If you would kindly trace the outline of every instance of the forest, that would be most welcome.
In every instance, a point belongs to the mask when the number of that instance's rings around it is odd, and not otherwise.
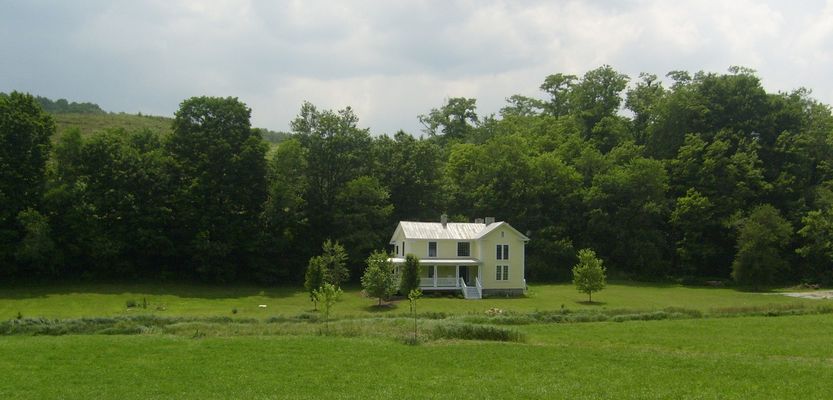
[[[0,281],[107,280],[160,280],[299,284],[309,261],[328,238],[342,243],[349,253],[350,279],[357,282],[369,253],[384,248],[399,220],[436,221],[443,212],[458,222],[492,215],[528,234],[526,269],[528,281],[568,281],[579,249],[594,249],[613,278],[691,283],[732,279],[740,284],[833,283],[833,118],[830,107],[813,99],[808,89],[768,94],[754,70],[734,66],[726,73],[671,71],[662,79],[646,72],[633,79],[606,65],[579,76],[559,73],[544,77],[539,97],[512,95],[497,115],[479,115],[474,98],[452,97],[418,117],[425,132],[398,132],[391,136],[363,128],[353,109],[327,110],[305,102],[278,145],[269,144],[250,122],[251,110],[237,98],[195,97],[184,100],[175,114],[171,131],[109,129],[87,136],[74,129],[57,136],[49,107],[101,110],[97,105],[47,101],[17,92],[0,95]]]

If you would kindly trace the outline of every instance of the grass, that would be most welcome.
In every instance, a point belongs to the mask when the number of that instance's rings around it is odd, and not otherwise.
[[[387,398],[743,398],[824,398],[833,391],[833,346],[829,346],[833,323],[833,304],[825,300],[800,299],[728,289],[618,283],[593,296],[599,303],[587,304],[571,285],[533,285],[525,298],[472,301],[450,298],[424,298],[420,300],[419,345],[408,345],[413,326],[406,300],[382,309],[350,287],[335,308],[334,320],[323,325],[304,292],[295,288],[228,287],[164,284],[5,286],[0,293],[0,398]]]
[[[167,117],[140,115],[121,113],[93,114],[59,113],[52,114],[56,124],[56,133],[55,138],[60,137],[61,134],[72,128],[78,128],[81,132],[81,134],[85,136],[108,129],[121,128],[128,132],[140,131],[146,129],[164,134],[170,133],[172,126],[172,119]]]
[[[123,316],[141,314],[168,316],[233,316],[243,318],[268,318],[274,316],[293,316],[313,310],[307,293],[293,287],[266,288],[250,286],[233,286],[229,287],[173,284],[66,284],[62,285],[42,285],[8,286],[0,288],[0,320],[15,318],[19,312],[25,317],[66,318]],[[775,306],[814,306],[820,304],[818,300],[792,298],[784,296],[739,291],[729,288],[710,288],[657,285],[612,284],[594,297],[598,300],[591,304],[583,303],[585,297],[568,284],[532,285],[526,298],[494,298],[472,301],[441,297],[426,297],[420,300],[420,313],[455,314],[481,314],[492,308],[521,313],[561,309],[580,310],[608,310],[623,309],[643,311],[657,311],[672,307],[708,312],[721,309],[768,308]],[[404,314],[408,311],[407,301],[395,301],[393,306],[380,309],[373,306],[374,300],[362,296],[358,288],[347,288],[341,300],[334,308],[334,317]],[[148,308],[125,307],[130,300],[140,305],[147,300]]]
[[[160,335],[116,336],[4,337],[0,342],[0,397],[6,399],[29,398],[410,398],[738,398],[823,398],[833,391],[833,349],[828,342],[833,320],[830,316],[793,316],[776,318],[758,317],[727,319],[521,326],[528,343],[504,343],[443,341],[417,346],[379,338],[345,338],[313,335],[293,336],[195,337]]]

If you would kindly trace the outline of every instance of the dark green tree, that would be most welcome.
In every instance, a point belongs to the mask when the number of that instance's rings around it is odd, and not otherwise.
[[[721,249],[715,245],[715,238],[709,236],[721,231],[720,223],[715,221],[713,206],[710,200],[694,189],[689,189],[685,196],[677,198],[675,206],[670,217],[671,226],[676,248],[677,261],[678,265],[673,272],[681,276],[707,276],[714,273],[714,269],[707,269],[704,267],[721,262],[717,256]]]
[[[626,87],[629,79],[626,75],[619,73],[607,64],[596,69],[589,71],[570,90],[570,107],[583,124],[585,133],[589,135],[597,124],[605,118],[615,116],[619,109],[622,100],[621,93]]]
[[[306,243],[320,243],[327,238],[337,238],[338,231],[336,227],[340,224],[335,220],[338,207],[338,196],[349,182],[363,175],[368,175],[372,166],[371,153],[371,140],[368,130],[357,128],[358,118],[349,107],[336,112],[329,110],[320,111],[311,103],[304,103],[299,114],[291,123],[292,131],[303,149],[305,161],[304,174],[304,215],[309,228],[307,236],[297,245],[306,247]],[[314,247],[307,250],[314,253]]]
[[[31,95],[14,92],[0,98],[0,276],[14,273],[15,267],[14,254],[18,245],[24,234],[24,227],[18,223],[18,214],[27,209],[40,210],[44,188],[46,164],[51,145],[50,139],[55,130],[54,122]]]
[[[419,272],[420,264],[418,257],[410,253],[406,255],[405,263],[402,267],[399,288],[399,292],[404,295],[408,294],[413,290],[419,288],[420,282]]]
[[[58,253],[50,231],[50,226],[47,218],[33,209],[27,209],[18,213],[18,220],[23,229],[23,236],[15,253],[15,257],[25,274],[31,276],[54,276],[56,266],[58,262]]]
[[[573,106],[572,91],[578,79],[575,75],[557,73],[546,77],[539,89],[547,93],[550,97],[549,101],[544,104],[543,108],[547,114],[558,117],[570,114],[573,110]]]
[[[357,277],[360,270],[359,261],[363,254],[368,254],[388,237],[390,224],[389,219],[394,207],[390,204],[388,191],[383,187],[375,177],[362,176],[347,183],[336,199],[337,208],[335,214],[338,230],[338,236],[350,250],[348,252],[350,264]]]
[[[258,273],[261,281],[278,282],[286,279],[297,282],[301,279],[306,260],[309,256],[309,245],[305,243],[310,233],[308,229],[309,225],[306,213],[306,200],[304,196],[307,189],[307,167],[305,150],[296,138],[291,138],[279,144],[270,154],[267,177],[268,192],[263,214],[263,244],[261,253],[271,260],[282,259],[282,263],[264,262]]]
[[[205,280],[226,281],[236,278],[240,272],[248,269],[253,250],[252,245],[260,230],[260,218],[266,198],[266,145],[250,125],[250,109],[236,98],[194,97],[183,102],[175,115],[173,131],[166,145],[173,163],[172,174],[177,190],[174,200],[175,217],[180,253],[190,261],[197,276]]]
[[[374,176],[378,177],[381,184],[388,189],[390,202],[395,206],[388,222],[391,224],[401,220],[427,220],[441,214],[446,195],[442,180],[442,165],[444,158],[440,146],[429,140],[419,139],[400,131],[392,138],[385,136],[380,137],[374,141],[374,153],[373,157],[376,161]]]
[[[476,112],[476,99],[460,97],[448,98],[443,107],[431,109],[428,114],[420,115],[417,117],[424,127],[424,132],[433,138],[437,138],[440,143],[445,143],[459,141],[464,141],[468,138],[479,122],[479,118]]]
[[[344,247],[338,241],[326,240],[322,246],[322,257],[325,268],[325,281],[339,287],[349,279],[349,270],[346,264],[348,259],[348,255]]]
[[[732,267],[732,278],[739,283],[757,288],[762,285],[766,285],[774,283],[779,274],[784,271],[787,266],[785,250],[790,242],[792,234],[792,228],[776,209],[767,203],[754,208],[749,215],[740,223],[737,242],[737,252]]]

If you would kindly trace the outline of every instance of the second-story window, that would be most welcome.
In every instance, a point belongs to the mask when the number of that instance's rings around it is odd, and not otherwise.
[[[457,251],[457,256],[460,257],[469,257],[470,255],[470,243],[468,242],[458,242]]]
[[[508,260],[509,258],[509,245],[502,245],[498,244],[497,246],[496,244],[496,259],[499,260]]]
[[[437,242],[428,242],[428,257],[437,257]]]

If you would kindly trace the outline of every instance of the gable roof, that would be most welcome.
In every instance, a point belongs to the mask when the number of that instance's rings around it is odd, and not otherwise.
[[[463,240],[478,240],[501,226],[507,227],[513,231],[525,241],[530,239],[522,234],[505,222],[497,222],[487,225],[483,223],[458,223],[450,222],[444,227],[442,223],[438,222],[423,222],[401,221],[396,231],[401,229],[406,239],[440,239]]]

